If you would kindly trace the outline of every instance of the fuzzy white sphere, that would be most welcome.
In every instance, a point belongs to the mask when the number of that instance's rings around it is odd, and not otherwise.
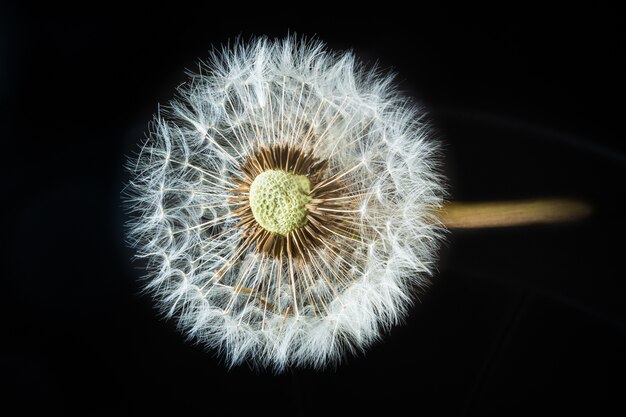
[[[219,51],[179,90],[179,97],[155,117],[149,138],[129,165],[133,175],[126,201],[133,214],[129,237],[148,267],[146,286],[167,316],[176,318],[180,327],[190,338],[221,353],[229,366],[245,361],[279,370],[289,366],[323,367],[342,358],[346,352],[362,350],[404,317],[416,291],[428,285],[442,231],[434,212],[442,203],[442,181],[437,171],[437,147],[429,138],[430,132],[421,109],[398,93],[390,76],[363,67],[351,53],[332,53],[321,42],[307,42],[289,38],[278,42],[262,38]],[[283,215],[299,216],[277,233],[263,229],[250,209],[249,192],[255,177],[269,170],[279,171],[310,182],[310,194],[297,200],[287,193],[279,199],[270,192],[258,197],[276,211],[283,200],[295,201],[300,205]]]

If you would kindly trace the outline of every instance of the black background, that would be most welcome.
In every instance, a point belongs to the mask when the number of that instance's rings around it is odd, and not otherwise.
[[[0,5],[0,112],[2,147],[2,344],[0,360],[2,407],[18,416],[38,408],[66,415],[215,415],[222,408],[227,415],[360,415],[374,413],[429,415],[532,415],[623,412],[626,335],[625,277],[623,272],[624,120],[624,17],[615,9],[452,8],[417,5],[416,11],[380,3],[369,13],[357,15],[319,4],[300,4],[302,11],[267,5],[264,14],[230,2],[221,9],[206,1],[203,8],[181,4],[164,11],[153,5],[142,10],[112,9],[96,4],[77,7]],[[366,352],[328,371],[295,370],[279,376],[242,366],[227,371],[213,355],[183,340],[172,323],[158,318],[148,297],[139,295],[141,269],[124,243],[120,192],[126,177],[121,165],[141,140],[158,102],[166,103],[185,76],[209,50],[239,36],[289,34],[315,35],[335,49],[353,49],[363,60],[396,71],[401,88],[427,106],[445,151],[445,168],[454,200],[482,200],[566,196],[584,199],[595,208],[592,218],[572,224],[451,233],[441,255],[440,272],[407,321]]]

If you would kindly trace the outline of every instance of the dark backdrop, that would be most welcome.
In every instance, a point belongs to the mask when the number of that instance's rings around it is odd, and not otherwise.
[[[417,6],[415,13],[394,5],[378,4],[368,13],[351,14],[318,4],[293,4],[293,10],[267,4],[265,14],[231,2],[217,8],[208,1],[203,8],[181,4],[162,11],[155,4],[142,10],[112,9],[89,3],[82,11],[71,6],[0,5],[0,112],[2,147],[2,265],[0,374],[4,408],[17,405],[16,416],[40,407],[65,415],[212,415],[224,406],[230,415],[359,415],[377,413],[428,415],[504,415],[605,413],[615,407],[623,412],[626,335],[625,279],[623,270],[624,122],[624,17],[615,9],[488,9]],[[444,146],[452,198],[474,200],[567,196],[585,199],[595,208],[593,217],[574,224],[451,233],[441,256],[440,270],[429,292],[421,297],[404,326],[396,328],[378,344],[332,371],[298,370],[277,376],[241,366],[227,371],[213,355],[183,340],[171,323],[158,318],[148,297],[139,295],[141,270],[124,244],[120,193],[125,176],[121,165],[142,138],[158,102],[166,103],[198,59],[207,57],[209,49],[239,35],[285,36],[288,32],[318,37],[337,49],[352,48],[362,59],[396,71],[401,88],[427,106]]]

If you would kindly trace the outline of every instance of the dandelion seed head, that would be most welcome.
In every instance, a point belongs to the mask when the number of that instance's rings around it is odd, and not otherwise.
[[[422,109],[396,90],[391,76],[363,65],[350,53],[330,52],[322,42],[289,38],[282,40],[257,39],[217,51],[180,89],[178,97],[155,116],[148,139],[128,165],[132,177],[125,200],[133,219],[129,225],[129,238],[147,267],[146,290],[153,294],[164,315],[174,319],[187,336],[211,350],[218,350],[229,366],[247,362],[279,371],[291,366],[325,367],[352,353],[363,350],[404,317],[417,291],[428,286],[442,232],[435,214],[444,196],[441,177],[437,170],[438,152]]]

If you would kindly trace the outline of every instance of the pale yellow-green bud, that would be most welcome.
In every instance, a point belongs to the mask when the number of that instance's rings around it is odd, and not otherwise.
[[[305,175],[297,175],[279,170],[267,170],[258,175],[250,185],[249,203],[255,219],[260,226],[267,230],[284,236],[305,224],[307,212],[306,206],[311,200],[310,194],[311,186],[310,180]]]

